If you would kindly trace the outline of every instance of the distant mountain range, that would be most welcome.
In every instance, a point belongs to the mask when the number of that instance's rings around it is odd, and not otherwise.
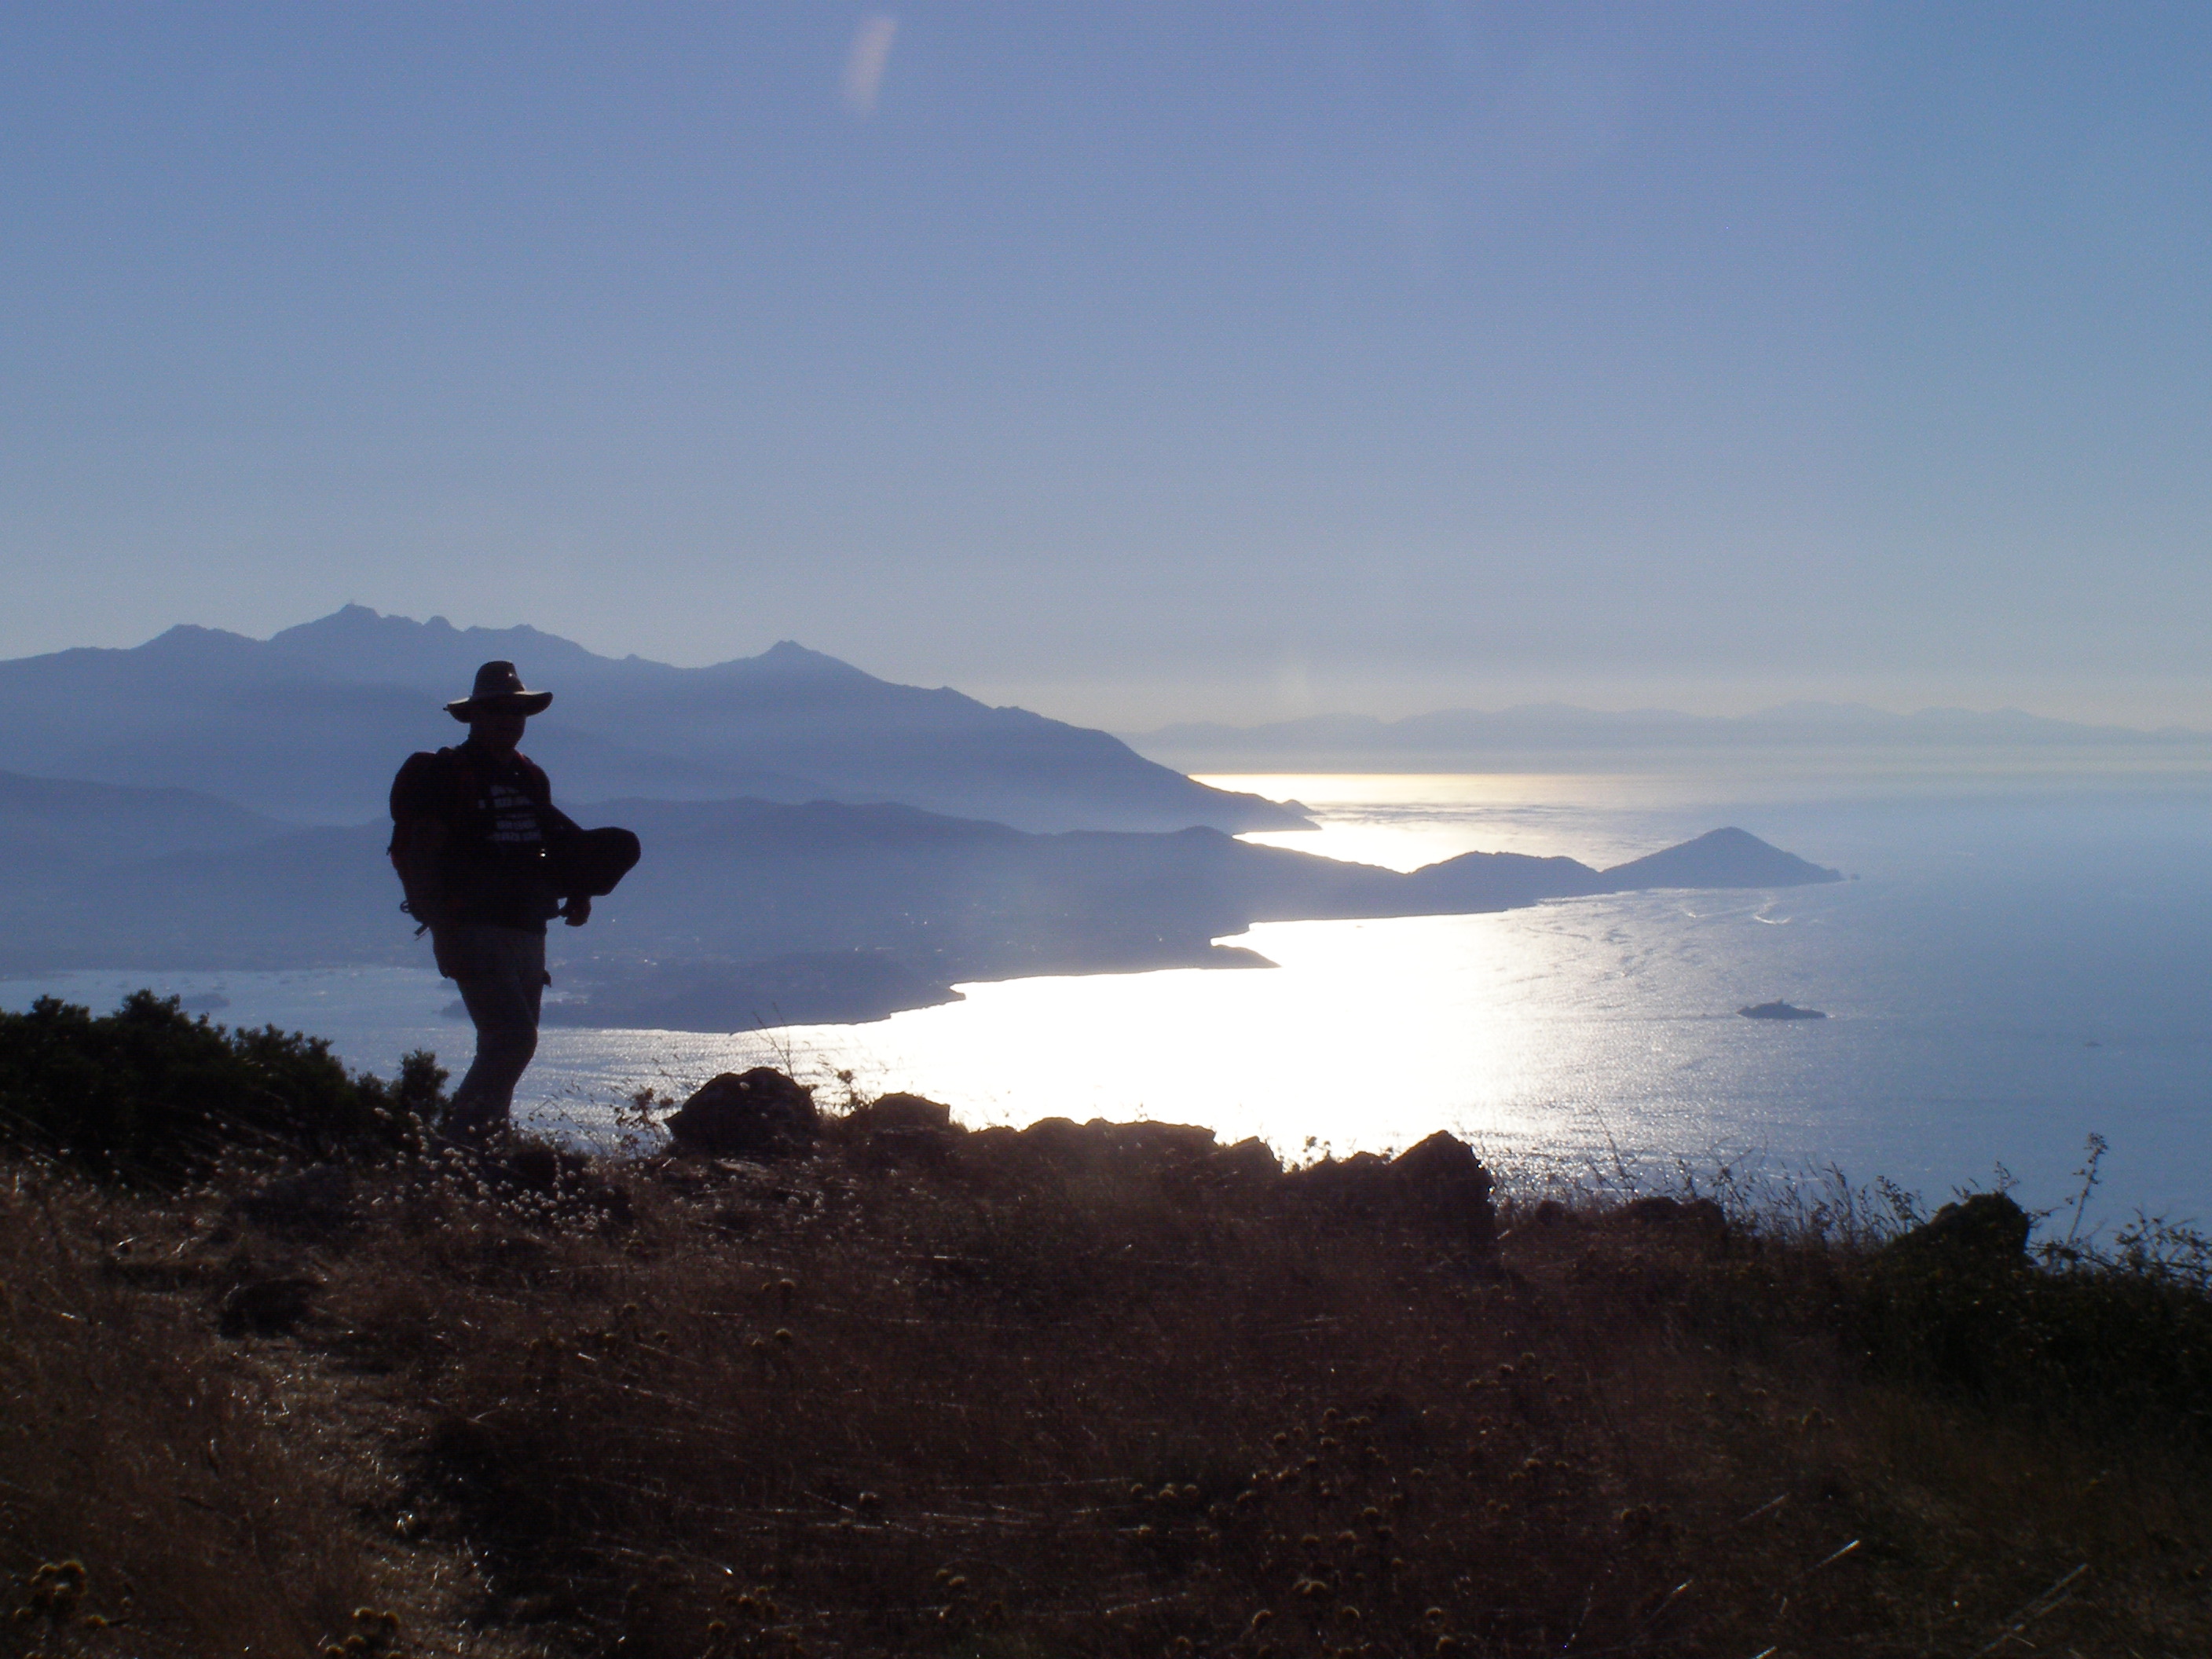
[[[951,690],[899,686],[787,641],[755,656],[694,670],[598,654],[532,628],[456,629],[439,617],[422,623],[355,605],[264,640],[182,625],[132,649],[79,649],[0,662],[0,769],[51,778],[195,790],[292,823],[357,823],[383,815],[390,778],[409,751],[455,743],[463,733],[441,705],[465,693],[481,661],[512,659],[529,684],[555,691],[551,710],[532,721],[525,748],[549,771],[563,801],[629,797],[894,802],[1033,830],[1174,830],[1200,824],[1229,831],[1304,825],[1295,808],[1206,787],[1137,755],[1116,738],[1012,708],[993,708]]]
[[[1606,712],[1560,703],[1520,705],[1494,712],[1450,708],[1394,720],[1342,714],[1244,726],[1208,723],[1177,724],[1127,736],[1139,752],[1195,770],[1286,767],[1320,770],[1349,769],[1378,761],[1435,763],[1489,756],[1603,750],[1805,749],[1868,746],[1978,749],[2015,747],[2212,745],[2212,732],[2173,726],[2151,730],[2074,723],[2008,709],[1989,712],[1940,708],[1899,714],[1863,705],[1796,702],[1744,716],[1701,716],[1661,709]]]
[[[1483,912],[1576,896],[1655,887],[1783,887],[1838,877],[1731,829],[1602,872],[1569,859],[1473,853],[1408,874],[1237,841],[1216,830],[1035,834],[890,804],[611,801],[589,816],[638,830],[647,856],[581,934],[553,929],[564,990],[586,990],[548,1012],[556,1023],[729,1030],[771,1023],[851,1020],[950,1000],[957,981],[1176,966],[1266,965],[1255,956],[1212,945],[1256,921]],[[247,968],[427,962],[383,854],[383,824],[292,830],[185,792],[130,790],[0,775],[0,855],[14,878],[0,892],[0,971],[27,975],[73,967]]]
[[[1206,787],[1107,735],[940,690],[896,685],[794,644],[700,670],[603,656],[529,628],[465,630],[349,608],[265,640],[181,627],[131,650],[71,650],[0,665],[0,973],[428,963],[385,856],[386,787],[404,757],[462,736],[441,705],[466,690],[479,662],[506,658],[556,698],[526,740],[579,819],[636,830],[646,858],[581,934],[554,929],[563,983],[547,1018],[556,1023],[720,1030],[865,1018],[953,999],[962,981],[1174,966],[1267,966],[1252,952],[1213,944],[1261,921],[1468,913],[1645,887],[1784,887],[1839,878],[1735,829],[1603,872],[1564,859],[1476,852],[1406,873],[1235,840],[1233,831],[1310,826],[1297,805]],[[1651,735],[1685,718],[1523,710],[1395,723],[1320,721],[1260,730],[1286,761],[1324,744],[1463,742],[1469,720],[1559,734],[1630,717]],[[1253,733],[1187,726],[1189,740],[1254,742]]]
[[[232,851],[283,835],[295,827],[197,792],[180,788],[141,788],[0,774],[0,860],[18,881],[63,869],[91,869],[175,854]]]

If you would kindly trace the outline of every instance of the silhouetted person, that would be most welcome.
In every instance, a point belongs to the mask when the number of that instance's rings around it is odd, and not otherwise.
[[[528,718],[549,706],[551,692],[526,690],[512,663],[495,660],[479,668],[471,696],[445,705],[471,731],[458,746],[410,756],[394,780],[390,804],[395,825],[391,853],[405,889],[407,909],[429,928],[439,971],[455,981],[477,1032],[475,1060],[452,1098],[446,1128],[457,1142],[482,1146],[507,1129],[514,1087],[534,1054],[545,972],[545,924],[556,914],[574,927],[589,920],[592,892],[606,892],[636,858],[636,841],[625,831],[584,831],[552,805],[547,775],[516,750]],[[597,837],[627,837],[628,854],[611,877],[581,869]]]

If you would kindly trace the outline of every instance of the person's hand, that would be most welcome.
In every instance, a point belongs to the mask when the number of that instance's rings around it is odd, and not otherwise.
[[[568,927],[581,927],[588,921],[591,913],[591,900],[588,896],[576,896],[567,899],[562,913]]]

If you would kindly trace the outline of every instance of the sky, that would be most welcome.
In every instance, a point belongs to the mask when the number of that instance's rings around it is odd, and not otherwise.
[[[0,4],[0,656],[139,641],[182,621],[263,635],[350,603],[463,623],[531,623],[604,651],[699,664],[793,638],[879,673],[1115,726],[1561,698],[1727,712],[1799,695],[2212,724],[2212,9],[2200,4],[1424,3],[512,3]]]

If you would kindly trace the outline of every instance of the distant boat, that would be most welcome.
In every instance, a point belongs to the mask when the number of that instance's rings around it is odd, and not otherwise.
[[[1756,1019],[1779,1020],[1802,1020],[1823,1019],[1829,1018],[1825,1012],[1796,1006],[1779,1000],[1744,1007],[1738,1011],[1741,1017]]]

